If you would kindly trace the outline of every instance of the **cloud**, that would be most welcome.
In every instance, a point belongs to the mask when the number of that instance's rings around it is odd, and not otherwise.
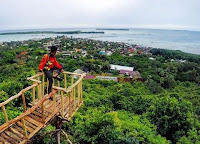
[[[1,5],[0,6],[0,30],[5,29],[37,28],[74,27],[118,27],[134,27],[132,26],[139,27],[166,28],[164,27],[173,28],[181,28],[193,29],[200,26],[199,11],[200,13],[200,1],[196,0],[129,0],[16,0],[0,0]]]

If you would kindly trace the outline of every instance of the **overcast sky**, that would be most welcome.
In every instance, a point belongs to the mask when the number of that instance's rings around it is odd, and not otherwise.
[[[196,30],[200,30],[200,0],[0,0],[0,30],[19,29],[47,28],[94,28],[98,27],[121,28],[158,28],[179,29]]]

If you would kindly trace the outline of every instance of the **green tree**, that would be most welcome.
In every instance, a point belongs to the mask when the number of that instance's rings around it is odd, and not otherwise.
[[[173,142],[177,142],[178,139],[182,136],[186,134],[193,125],[193,120],[192,115],[193,111],[192,108],[192,104],[188,101],[180,99],[179,101],[174,97],[164,96],[159,99],[157,98],[153,105],[149,108],[149,110],[148,115],[153,124],[154,124],[157,126],[157,130],[160,134]]]

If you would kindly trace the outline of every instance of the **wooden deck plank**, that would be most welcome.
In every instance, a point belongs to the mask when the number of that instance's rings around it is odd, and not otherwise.
[[[66,115],[66,113],[69,113],[69,102],[68,100],[68,105],[65,106],[65,111],[64,115]],[[73,104],[73,99],[71,99],[71,111],[73,107],[74,102]],[[72,112],[73,114],[73,111]]]
[[[38,113],[40,112],[34,111],[31,113],[37,116],[37,117],[42,118],[42,114]]]
[[[35,129],[33,129],[26,125],[26,128],[29,133],[30,133]],[[23,124],[19,121],[18,120],[17,125],[20,125],[18,126],[23,127]]]
[[[16,134],[8,130],[7,130],[5,131],[4,131],[6,135],[13,139],[13,140],[17,141],[18,144],[21,140],[21,138],[16,135],[14,135]]]
[[[6,133],[1,133],[0,136],[6,140],[7,141],[9,142],[7,143],[17,144],[17,142],[13,139],[5,134]]]
[[[45,107],[44,110],[44,114],[47,116],[53,112],[47,109],[49,108]],[[41,108],[39,106],[35,111],[41,114],[42,112]]]
[[[11,127],[15,129],[23,135],[24,138],[24,133],[23,128],[19,126],[16,124],[15,124]]]
[[[43,123],[41,118],[39,117],[38,117],[32,113],[28,115],[30,116],[28,117],[30,117],[35,120],[41,123]]]
[[[28,137],[28,139],[31,139],[42,127],[43,129],[44,124],[40,124]]]
[[[13,125],[6,129],[1,133],[0,134],[0,144],[2,143],[26,143],[29,138],[30,140],[40,129],[45,127],[47,123],[49,123],[52,119],[61,114],[61,96],[57,94],[56,95],[56,109],[54,109],[53,105],[53,101],[48,99],[49,100],[44,101],[44,108],[45,106],[44,113],[45,118],[44,123],[42,120],[41,105],[33,111],[24,117],[28,135],[28,139],[26,139],[25,138],[24,134],[23,125],[21,121],[16,121]],[[75,110],[72,111],[72,114],[70,118],[69,115],[69,98],[65,96],[64,99],[64,117],[70,120],[72,116],[76,113],[79,108],[81,104],[79,106],[77,100],[75,100],[76,106],[77,106]],[[72,98],[71,100],[71,109],[75,108],[74,107],[74,102]],[[41,103],[40,101],[37,102]],[[32,104],[31,104],[32,106],[34,105]]]
[[[37,128],[38,127],[32,124],[32,123],[25,119],[25,124],[29,127],[33,129],[33,130]]]
[[[0,144],[8,144],[9,142],[4,139],[4,138],[0,136]]]
[[[51,104],[51,105],[48,106],[47,109],[53,110],[54,106],[53,105],[53,100]],[[57,102],[56,100],[56,108],[59,104],[60,106],[61,100],[60,98]]]
[[[38,117],[42,117],[42,112],[41,108],[39,108],[35,110],[34,113],[34,114],[40,116]],[[45,117],[48,117],[49,113],[50,114],[49,110],[48,112],[46,107],[44,110],[44,113]]]
[[[36,126],[38,126],[42,124],[42,123],[39,122],[34,119],[30,118],[32,117],[27,116],[26,118],[25,116],[25,119],[32,123]]]
[[[16,134],[16,135],[22,139],[25,137],[19,132],[19,131],[14,128],[11,127],[9,128],[10,130],[11,131]]]

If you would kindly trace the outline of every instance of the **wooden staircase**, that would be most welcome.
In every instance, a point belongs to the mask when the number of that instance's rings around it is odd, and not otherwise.
[[[33,81],[33,85],[27,88],[22,90],[21,92],[2,103],[0,103],[0,106],[2,109],[6,123],[0,126],[0,144],[6,143],[16,144],[21,143],[21,144],[25,143],[29,140],[38,132],[43,128],[45,128],[57,115],[61,118],[69,121],[79,108],[83,102],[82,97],[82,80],[84,75],[77,74],[68,72],[64,72],[64,84],[65,88],[60,87],[61,83],[57,81],[58,85],[53,87],[53,91],[49,94],[45,94],[45,90],[48,89],[48,80],[46,83],[44,79],[44,74],[42,75],[42,79],[40,82],[40,75],[36,75],[27,79]],[[5,107],[8,103],[15,99],[20,97],[22,95],[23,109],[23,113],[17,117],[9,121],[8,118]],[[26,106],[26,99],[25,92],[32,90],[32,101]],[[71,85],[67,88],[67,79],[70,78]],[[74,81],[74,76],[78,77],[75,83]],[[38,97],[36,98],[35,93]],[[55,81],[54,84],[55,85]]]

